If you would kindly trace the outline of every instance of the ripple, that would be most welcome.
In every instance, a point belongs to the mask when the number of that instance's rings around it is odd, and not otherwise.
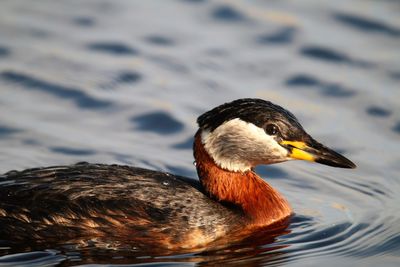
[[[10,54],[10,50],[7,48],[3,46],[0,46],[0,58],[8,56]]]
[[[38,29],[38,28],[33,27],[29,29],[29,31],[30,35],[38,39],[43,39],[51,37],[53,37],[51,33],[48,31],[42,29]]]
[[[174,117],[167,113],[162,111],[153,112],[137,116],[131,117],[131,122],[135,123],[137,129],[143,131],[148,131],[160,134],[171,134],[176,133],[182,130],[184,126],[181,122],[175,119]]]
[[[326,226],[316,224],[311,218],[303,217],[296,215],[290,227],[291,233],[280,237],[275,245],[281,245],[285,246],[279,251],[290,256],[286,257],[278,257],[269,264],[295,262],[304,259],[308,259],[323,256],[337,256],[362,257],[362,258],[388,254],[394,256],[398,256],[400,244],[399,240],[400,234],[394,232],[388,224],[399,223],[391,221],[391,218],[363,218],[361,223],[356,223],[345,221]],[[384,236],[385,242],[378,241]]]
[[[291,257],[290,258],[291,261],[297,260],[303,258],[331,255],[339,255],[346,245],[351,245],[354,241],[353,239],[358,237],[364,230],[368,229],[369,224],[364,224],[354,225],[348,222],[345,222],[334,225],[325,227],[321,229],[314,229],[314,231],[306,232],[304,237],[300,237],[289,242],[291,245],[284,250],[290,253]]]
[[[163,55],[165,56],[150,56],[149,59],[158,64],[162,67],[169,70],[173,71],[177,73],[186,74],[190,72],[190,70],[186,63],[176,58]]]
[[[142,74],[135,71],[125,70],[113,74],[113,77],[108,81],[99,85],[98,84],[98,88],[106,90],[109,90],[118,88],[118,86],[127,84],[132,85],[128,88],[132,88],[131,86],[134,84],[139,83],[143,78]]]
[[[15,128],[10,127],[3,125],[0,124],[0,137],[4,137],[8,136],[21,132],[22,130]]]
[[[42,251],[40,252],[32,252],[13,254],[8,255],[0,257],[0,266],[6,266],[10,267],[15,266],[41,266],[39,267],[46,266],[54,266],[60,263],[66,259],[66,257],[58,254],[57,252],[47,251]]]
[[[400,256],[400,235],[399,233],[395,233],[397,234],[394,234],[383,242],[375,247],[373,251],[369,253],[370,255],[379,254],[386,254],[392,252],[396,253],[394,254]]]
[[[52,147],[49,149],[53,152],[62,154],[66,155],[81,156],[88,155],[92,155],[96,153],[94,150],[86,149],[80,149],[82,148],[77,149],[66,147],[62,147],[58,146],[56,147]]]
[[[175,43],[172,39],[165,36],[159,35],[151,35],[153,36],[148,36],[146,39],[146,41],[152,44],[162,46],[173,46]]]
[[[183,141],[179,143],[177,143],[172,146],[172,148],[179,149],[189,149],[191,150],[193,146],[194,138],[195,137],[191,136],[190,137]]]
[[[247,19],[241,12],[237,10],[233,7],[228,5],[222,5],[215,8],[212,13],[212,17],[217,20],[219,21],[226,22],[242,22],[247,20]]]
[[[331,62],[342,63],[348,63],[352,62],[349,57],[348,57],[344,54],[333,50],[329,48],[319,47],[314,46],[310,46],[302,49],[301,50],[301,54],[308,57]]]
[[[400,30],[383,22],[374,20],[370,18],[364,17],[359,15],[342,13],[335,13],[334,18],[338,21],[354,28],[365,32],[374,33],[382,33],[394,37],[400,37]]]
[[[124,71],[120,73],[116,79],[117,82],[122,83],[134,83],[138,82],[142,79],[142,75],[140,73],[129,71]]]
[[[57,97],[64,100],[67,99],[74,101],[77,106],[81,108],[94,109],[104,108],[112,106],[112,102],[105,100],[99,100],[84,93],[82,89],[69,87],[50,82],[33,77],[26,74],[21,73],[13,71],[4,71],[0,73],[0,78],[8,82],[16,83],[21,85],[25,88],[30,89],[37,90],[48,93]]]
[[[326,62],[335,63],[342,63],[365,68],[369,68],[373,66],[373,64],[365,61],[359,60],[355,60],[346,55],[345,53],[337,51],[331,48],[316,46],[306,46],[300,50],[300,53],[304,56],[314,59],[321,60]]]
[[[95,19],[91,17],[76,17],[73,19],[73,23],[79,26],[84,27],[90,27],[95,25]]]
[[[139,52],[135,49],[125,44],[117,42],[96,42],[87,45],[87,48],[94,51],[110,54],[118,56],[122,56],[137,55],[138,53]]]
[[[312,76],[307,74],[298,74],[288,78],[285,83],[286,83],[287,86],[317,86],[321,84],[321,83],[319,80]]]
[[[374,117],[389,117],[392,113],[391,111],[385,108],[377,106],[371,106],[366,109],[367,114]]]
[[[383,196],[387,195],[387,192],[382,190],[376,187],[381,187],[381,185],[377,184],[368,183],[364,183],[360,182],[352,181],[352,184],[356,185],[356,186],[364,188],[370,190],[370,191]]]
[[[309,226],[313,224],[313,219],[312,217],[299,214],[296,214],[291,218],[290,223],[290,228],[299,227],[299,226],[303,227],[305,226]]]
[[[395,243],[399,237],[399,233],[394,233],[388,224],[391,220],[388,218],[374,218],[371,224],[359,224],[368,227],[359,227],[358,231],[353,236],[349,236],[344,242],[336,244],[331,247],[332,252],[340,255],[364,257],[370,257],[385,254],[399,255],[398,250],[396,250],[400,247],[399,243]],[[398,222],[390,222],[393,223],[400,223]],[[380,238],[376,237],[380,236]]]
[[[397,121],[397,125],[396,123],[392,128],[392,130],[396,133],[400,134],[400,120],[398,123]]]
[[[400,71],[394,71],[389,73],[389,77],[390,77],[395,80],[400,80]]]
[[[341,85],[337,84],[328,84],[321,87],[323,95],[331,97],[337,97],[342,98],[347,97],[351,97],[357,94],[358,93],[354,90],[349,89]]]
[[[365,188],[361,188],[357,185],[352,184],[344,180],[342,181],[340,181],[337,179],[332,178],[328,177],[325,176],[324,179],[328,180],[333,183],[342,187],[344,187],[350,189],[367,196],[372,197],[375,195],[374,190],[370,190],[372,189],[368,187]]]
[[[356,95],[357,91],[348,88],[342,85],[333,83],[326,82],[319,80],[311,75],[305,74],[298,74],[288,78],[285,82],[286,85],[293,88],[300,88],[319,89],[320,94],[324,96],[330,97],[341,98],[351,97]]]
[[[373,225],[369,225],[369,227],[364,229],[352,238],[349,238],[342,246],[338,245],[334,247],[334,252],[340,255],[350,256],[365,257],[370,257],[387,254],[400,256],[399,250],[400,246],[399,240],[400,236],[400,233],[395,233],[386,225],[388,221],[385,223],[378,223]],[[398,224],[400,222],[394,222]],[[379,236],[381,238],[376,238]]]
[[[332,244],[337,242],[339,240],[333,241],[330,239],[335,238],[335,239],[342,238],[339,234],[342,234],[352,226],[348,221],[341,223],[326,227],[322,229],[312,231],[312,232],[298,238],[292,239],[289,243],[293,242],[294,243],[307,243],[302,247],[305,249],[309,249],[318,247],[318,248],[328,244]]]
[[[271,34],[266,34],[260,35],[256,38],[256,42],[259,44],[265,45],[274,44],[288,44],[293,42],[295,37],[296,29],[293,27],[286,27],[282,29],[281,29],[275,33]]]

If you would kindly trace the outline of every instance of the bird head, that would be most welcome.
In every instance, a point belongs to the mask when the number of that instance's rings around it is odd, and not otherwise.
[[[205,113],[198,118],[202,143],[206,151],[218,166],[224,169],[232,171],[247,171],[260,164],[272,164],[294,159],[311,161],[335,167],[346,168],[356,168],[355,164],[345,157],[318,142],[307,133],[294,115],[285,109],[268,101],[257,99],[240,99],[219,106]]]

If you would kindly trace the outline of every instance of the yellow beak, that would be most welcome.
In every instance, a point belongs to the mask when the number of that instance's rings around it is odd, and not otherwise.
[[[302,141],[289,141],[285,140],[279,143],[284,147],[287,148],[289,152],[289,157],[296,159],[316,162],[327,165],[335,167],[346,168],[354,168],[357,166],[348,159],[333,150],[326,147],[311,138],[308,144]]]

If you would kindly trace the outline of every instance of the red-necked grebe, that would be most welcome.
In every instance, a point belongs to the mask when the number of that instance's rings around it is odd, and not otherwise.
[[[70,166],[57,166],[8,172],[0,177],[0,239],[9,240],[15,243],[29,241],[41,242],[61,241],[67,243],[79,243],[93,241],[101,243],[130,242],[138,246],[143,245],[169,249],[197,248],[230,236],[241,237],[287,220],[292,212],[289,204],[279,193],[253,171],[254,167],[260,164],[270,164],[295,159],[313,161],[336,167],[349,168],[356,167],[351,161],[319,143],[306,133],[294,115],[283,108],[270,102],[258,99],[240,99],[212,109],[198,118],[199,129],[194,138],[194,155],[199,181],[166,173],[126,166],[82,163]]]

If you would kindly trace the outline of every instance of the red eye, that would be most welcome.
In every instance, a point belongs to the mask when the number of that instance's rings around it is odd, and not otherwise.
[[[265,132],[269,135],[277,135],[279,132],[279,128],[274,124],[268,124],[265,128]]]

